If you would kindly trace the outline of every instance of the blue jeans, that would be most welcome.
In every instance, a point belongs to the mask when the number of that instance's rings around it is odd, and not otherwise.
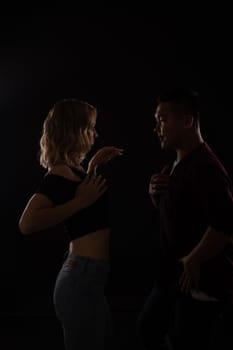
[[[143,349],[170,350],[194,350],[198,349],[213,350],[224,350],[233,349],[233,341],[232,337],[233,323],[233,306],[228,304],[227,305],[219,302],[194,300],[189,294],[185,295],[177,292],[176,288],[161,288],[155,283],[150,294],[146,300],[138,317],[137,326],[138,338]]]
[[[54,290],[54,303],[56,314],[62,325],[64,337],[64,341],[66,350],[100,350],[111,348],[111,342],[113,335],[113,328],[111,315],[109,306],[104,292],[109,272],[109,262],[96,260],[91,258],[82,256],[76,256],[69,253],[57,277]]]

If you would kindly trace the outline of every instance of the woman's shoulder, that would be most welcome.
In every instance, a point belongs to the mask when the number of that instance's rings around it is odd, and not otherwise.
[[[79,172],[75,172],[74,169],[69,167],[65,165],[59,165],[51,167],[45,175],[44,178],[57,179],[58,181],[61,180],[61,181],[64,180],[74,182],[78,182],[82,181],[82,177],[81,177]]]
[[[73,179],[69,178],[62,173],[60,172],[47,172],[43,177],[36,188],[35,193],[38,194],[42,194],[49,198],[53,203],[58,204],[64,203],[66,201],[72,198],[78,185],[81,182],[76,180],[78,179]]]

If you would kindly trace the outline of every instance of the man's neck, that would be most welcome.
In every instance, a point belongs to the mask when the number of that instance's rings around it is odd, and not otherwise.
[[[188,142],[184,142],[182,146],[177,149],[176,148],[176,152],[177,158],[176,157],[177,162],[184,158],[186,156],[196,148],[203,143],[204,143],[204,141],[200,133],[198,133],[193,135],[188,138]]]

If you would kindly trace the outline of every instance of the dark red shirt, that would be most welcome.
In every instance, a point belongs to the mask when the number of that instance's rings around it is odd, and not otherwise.
[[[227,172],[217,157],[207,144],[203,143],[182,159],[176,166],[170,176],[170,181],[167,193],[160,199],[158,207],[160,221],[161,245],[161,279],[165,282],[175,278],[177,263],[179,259],[189,254],[200,241],[209,226],[227,235],[233,235],[233,190],[231,180]],[[233,301],[233,246],[231,241],[222,252],[212,259],[201,264],[200,289],[204,292],[221,300],[229,300]],[[169,174],[172,168],[172,164],[169,164],[166,171]]]

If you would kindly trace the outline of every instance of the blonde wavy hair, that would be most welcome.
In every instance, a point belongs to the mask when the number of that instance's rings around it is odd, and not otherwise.
[[[59,101],[51,108],[43,124],[43,129],[40,141],[40,145],[39,160],[42,167],[47,168],[53,165],[63,162],[69,166],[76,166],[85,159],[86,155],[91,148],[93,142],[93,138],[90,134],[92,118],[97,116],[97,109],[93,106],[85,101],[81,101],[76,99],[65,99],[60,101]]]

